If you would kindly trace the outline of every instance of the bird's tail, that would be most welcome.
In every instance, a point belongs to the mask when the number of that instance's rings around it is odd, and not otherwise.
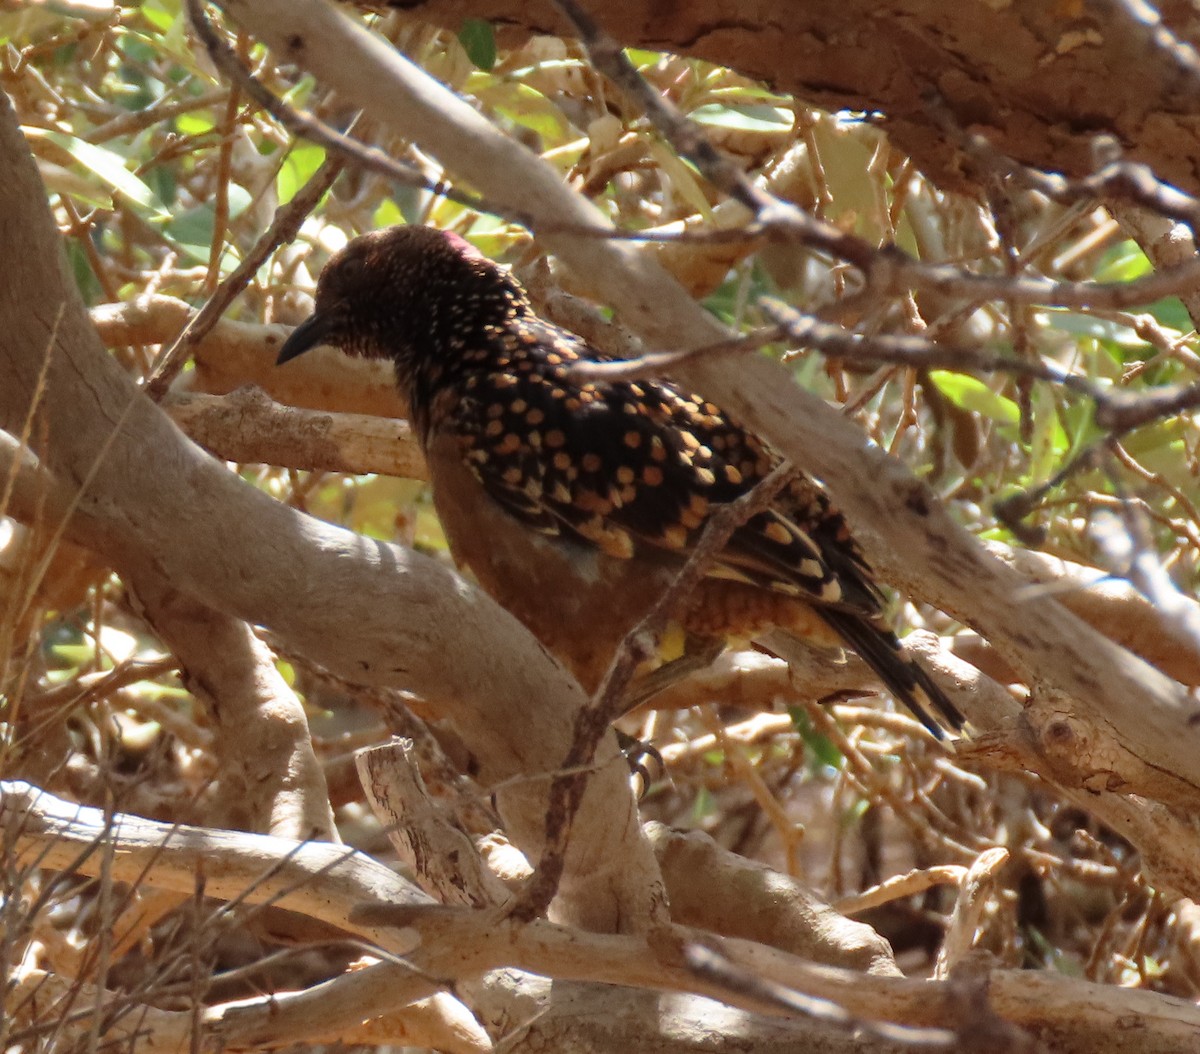
[[[945,726],[959,732],[966,721],[963,716],[923,667],[908,655],[899,639],[889,630],[856,613],[830,608],[819,608],[820,616],[867,664],[899,701],[903,703],[935,738],[943,740]],[[936,711],[940,719],[934,717],[932,711]]]

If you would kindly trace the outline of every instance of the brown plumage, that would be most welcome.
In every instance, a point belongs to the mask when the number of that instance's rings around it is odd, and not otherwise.
[[[537,317],[519,281],[455,234],[402,225],[357,237],[327,263],[318,282],[315,313],[291,334],[278,356],[281,363],[322,342],[350,354],[391,360],[429,462],[434,501],[455,557],[593,691],[618,645],[671,581],[714,509],[746,493],[778,463],[768,446],[714,404],[667,381],[579,382],[570,375],[571,363],[606,359],[582,339]],[[957,730],[963,721],[948,699],[881,621],[881,596],[842,516],[816,482],[800,477],[775,502],[736,531],[682,617],[686,629],[707,637],[750,636],[776,625],[823,644],[848,643],[934,735],[943,735],[937,719]]]

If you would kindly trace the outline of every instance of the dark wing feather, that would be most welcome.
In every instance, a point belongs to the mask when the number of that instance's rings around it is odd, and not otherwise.
[[[504,342],[468,377],[453,413],[467,463],[494,499],[532,528],[598,545],[611,555],[629,557],[644,546],[684,554],[696,543],[712,510],[749,492],[778,462],[762,442],[713,405],[672,384],[656,381],[577,383],[568,371],[572,362],[602,358],[576,337],[532,317],[496,340]],[[718,572],[796,596],[873,613],[880,605],[859,555],[839,552],[849,534],[823,493],[809,480],[800,480],[788,494],[787,511],[767,510],[740,527],[718,559]]]

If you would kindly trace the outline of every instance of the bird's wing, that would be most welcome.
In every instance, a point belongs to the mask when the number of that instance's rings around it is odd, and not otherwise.
[[[467,464],[494,500],[535,530],[595,544],[610,556],[629,558],[648,549],[684,556],[696,543],[713,510],[749,492],[778,462],[763,443],[714,405],[670,384],[650,381],[585,383],[574,382],[568,368],[582,357],[595,358],[583,342],[541,322],[536,332],[526,327],[511,365],[493,366],[467,380],[451,416]],[[871,613],[880,607],[867,567],[839,515],[817,485],[802,477],[769,509],[740,526],[714,563],[713,572],[821,603]]]

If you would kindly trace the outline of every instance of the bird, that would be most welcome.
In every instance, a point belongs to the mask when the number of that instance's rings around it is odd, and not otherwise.
[[[351,356],[390,361],[428,465],[433,502],[454,559],[571,671],[589,693],[596,691],[622,642],[674,580],[714,512],[752,490],[782,461],[764,440],[719,406],[667,379],[581,380],[576,365],[612,360],[580,337],[539,317],[519,280],[460,235],[428,226],[403,224],[360,234],[328,259],[317,280],[313,312],[287,337],[277,356],[280,365],[323,343]],[[821,483],[797,472],[770,505],[737,527],[677,616],[689,639],[721,643],[780,628],[809,643],[854,650],[935,738],[963,729],[963,717],[924,667],[909,655],[883,616],[884,596],[848,524]]]

